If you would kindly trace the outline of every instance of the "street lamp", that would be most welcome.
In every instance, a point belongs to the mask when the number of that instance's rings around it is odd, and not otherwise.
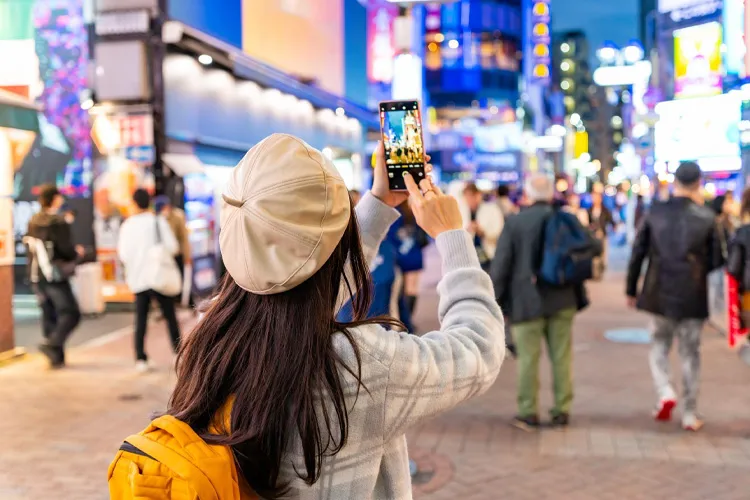
[[[636,40],[631,40],[628,45],[623,48],[621,52],[624,60],[628,64],[635,64],[643,59],[645,54],[644,48],[640,42]]]

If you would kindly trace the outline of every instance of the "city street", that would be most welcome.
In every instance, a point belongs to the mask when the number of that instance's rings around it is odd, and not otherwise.
[[[649,418],[654,399],[649,377],[645,344],[615,343],[605,338],[605,331],[616,328],[645,328],[649,319],[624,308],[622,262],[618,263],[604,282],[589,286],[593,306],[575,321],[575,370],[576,392],[572,425],[567,431],[547,430],[530,435],[507,425],[515,412],[515,363],[508,358],[495,387],[487,394],[409,433],[410,452],[421,467],[413,488],[417,499],[619,499],[746,499],[750,490],[750,393],[750,368],[742,364],[714,331],[704,333],[702,394],[699,404],[707,423],[701,434],[685,434],[676,423],[658,425]],[[107,499],[106,468],[123,438],[145,426],[152,412],[164,409],[172,378],[167,367],[171,360],[163,324],[154,324],[150,329],[147,348],[160,369],[146,376],[134,374],[130,333],[121,331],[86,343],[70,351],[70,369],[49,373],[38,356],[0,369],[0,500],[77,499]],[[435,326],[436,259],[432,255],[423,284],[425,291],[418,306],[417,324],[424,330]],[[548,365],[543,362],[542,409],[550,406]]]

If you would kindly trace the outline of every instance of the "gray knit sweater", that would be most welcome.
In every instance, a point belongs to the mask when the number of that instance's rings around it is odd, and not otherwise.
[[[297,477],[294,468],[304,471],[299,442],[292,446],[282,469],[282,481],[291,483],[292,491],[288,498],[329,500],[412,499],[405,431],[487,390],[495,381],[505,354],[503,317],[497,305],[489,276],[481,270],[471,238],[464,230],[445,232],[437,238],[437,246],[442,258],[443,278],[438,286],[440,330],[419,337],[387,330],[375,325],[361,327],[353,332],[362,356],[362,379],[368,391],[360,390],[355,402],[357,388],[355,380],[342,370],[349,411],[349,436],[346,444],[337,455],[325,458],[320,480],[310,487]],[[391,225],[398,217],[398,213],[369,194],[363,197],[356,210],[366,256],[372,259]],[[335,347],[349,366],[356,367],[356,361],[351,347],[342,334],[334,338]]]

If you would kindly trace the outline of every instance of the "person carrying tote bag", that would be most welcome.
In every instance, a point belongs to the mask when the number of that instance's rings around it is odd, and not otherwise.
[[[136,313],[135,338],[136,366],[137,371],[141,372],[149,370],[148,358],[144,347],[150,304],[152,299],[157,301],[167,324],[173,348],[176,354],[180,340],[180,334],[173,297],[180,292],[182,284],[180,273],[173,256],[179,251],[178,242],[163,217],[156,216],[150,209],[151,197],[144,189],[135,190],[133,197],[137,212],[122,224],[118,241],[118,255],[125,268],[126,281],[135,298]]]

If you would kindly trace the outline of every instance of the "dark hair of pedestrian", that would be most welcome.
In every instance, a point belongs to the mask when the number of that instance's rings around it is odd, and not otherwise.
[[[177,382],[166,412],[187,423],[208,443],[231,446],[239,472],[261,498],[276,499],[288,494],[290,484],[279,484],[282,462],[290,445],[300,438],[304,466],[295,472],[310,486],[321,477],[323,458],[339,452],[347,444],[349,424],[342,377],[354,380],[366,391],[361,379],[361,354],[351,329],[366,324],[386,324],[403,327],[397,320],[385,317],[366,319],[372,296],[371,276],[361,246],[356,219],[353,214],[337,248],[319,271],[303,283],[284,293],[268,295],[253,294],[239,287],[229,274],[225,274],[214,299],[209,302],[203,318],[182,345],[177,358]],[[354,320],[348,323],[338,322],[336,315],[340,296],[351,300]],[[336,343],[346,342],[356,358],[356,367],[345,364],[334,347],[334,337],[341,335]],[[222,416],[229,400],[232,404],[230,417]],[[321,393],[328,400],[321,404]]]
[[[724,213],[724,206],[726,199],[726,195],[718,195],[711,201],[710,206],[718,217]]]
[[[465,187],[464,188],[464,193],[471,194],[475,194],[480,193],[480,191],[476,185],[475,183],[467,183]]]
[[[151,197],[149,193],[144,189],[139,188],[134,191],[133,196],[133,200],[138,208],[142,210],[146,210],[149,208],[151,201]]]
[[[40,187],[39,193],[38,200],[40,204],[43,209],[47,209],[51,207],[55,199],[60,193],[58,189],[55,185],[51,184],[47,184]]]
[[[750,216],[750,188],[746,188],[743,192],[741,200],[741,216]]]
[[[509,197],[510,195],[510,190],[509,186],[504,184],[500,184],[497,189],[497,196],[500,197]]]

